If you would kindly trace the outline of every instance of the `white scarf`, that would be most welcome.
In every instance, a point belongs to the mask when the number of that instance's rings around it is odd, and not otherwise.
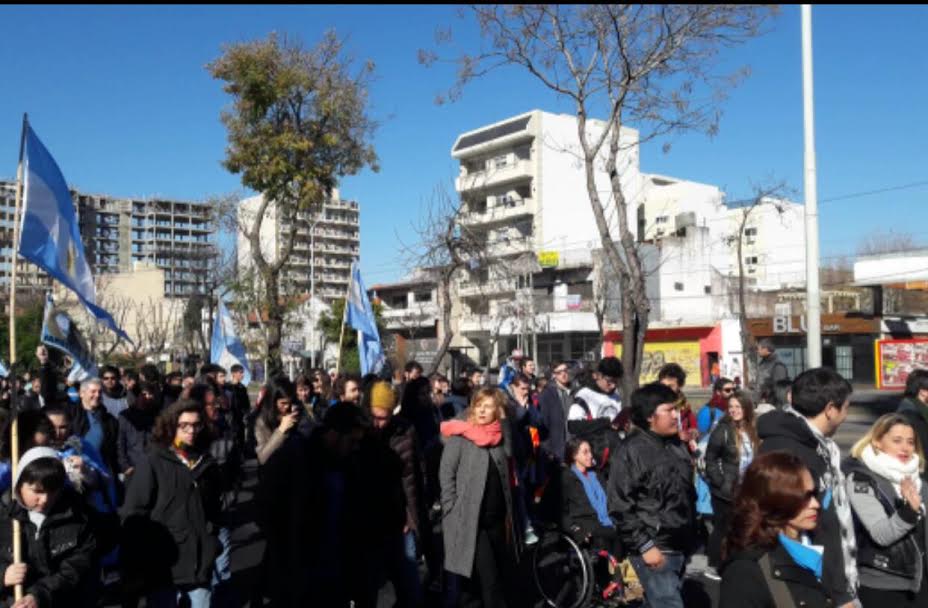
[[[867,445],[861,454],[861,461],[873,472],[890,481],[898,496],[901,497],[901,483],[903,479],[908,478],[912,479],[919,494],[921,493],[922,482],[919,473],[919,456],[913,453],[912,457],[906,464],[883,452],[877,452],[871,445]]]

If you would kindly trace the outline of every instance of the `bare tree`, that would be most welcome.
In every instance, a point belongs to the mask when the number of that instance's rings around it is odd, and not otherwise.
[[[692,130],[717,131],[720,101],[747,71],[743,70],[721,77],[713,71],[721,48],[734,45],[758,34],[771,9],[763,6],[707,5],[478,5],[470,8],[489,47],[475,54],[462,54],[457,60],[460,71],[447,97],[457,99],[466,83],[502,66],[518,66],[575,108],[579,146],[586,177],[587,193],[604,250],[619,279],[622,300],[624,389],[627,395],[637,387],[651,306],[645,291],[645,275],[628,216],[628,200],[622,180],[624,154],[644,140]],[[633,124],[644,132],[640,141],[626,143],[620,136],[624,124]],[[602,170],[609,177],[608,197],[602,197],[595,178]],[[420,50],[420,61],[427,65],[439,59],[434,52]],[[452,37],[450,30],[442,32],[438,43],[451,43]],[[610,225],[608,217],[614,211],[619,226]],[[596,114],[607,117],[604,121],[591,120]]]
[[[893,231],[885,232],[880,230],[876,230],[862,239],[857,248],[857,256],[874,255],[903,252],[914,250],[919,248],[912,234],[905,232],[898,233]]]
[[[764,208],[773,208],[781,217],[786,209],[786,203],[782,198],[787,189],[783,182],[768,186],[756,187],[754,195],[751,199],[730,204],[740,212],[736,215],[734,230],[722,239],[728,246],[735,248],[738,263],[737,290],[738,303],[737,308],[741,338],[743,375],[743,382],[746,386],[756,370],[757,362],[753,336],[748,328],[747,321],[746,290],[746,279],[744,267],[744,247],[746,243],[746,232],[750,227],[751,220]]]

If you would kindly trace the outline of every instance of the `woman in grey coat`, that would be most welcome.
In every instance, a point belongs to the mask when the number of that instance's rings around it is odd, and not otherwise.
[[[509,433],[505,418],[506,397],[496,388],[486,388],[476,392],[468,408],[460,418],[442,423],[441,430],[445,445],[442,455],[439,474],[441,490],[442,522],[445,553],[445,569],[466,578],[462,581],[461,606],[507,607],[505,581],[519,553],[520,531],[513,523],[512,481],[513,471],[507,438]]]
[[[864,608],[903,608],[928,606],[928,560],[925,555],[928,538],[925,523],[928,484],[923,483],[920,473],[924,466],[924,460],[914,428],[906,416],[896,413],[882,416],[852,449],[852,458],[845,463],[849,500],[854,513],[858,544],[857,559],[861,585],[858,594]]]

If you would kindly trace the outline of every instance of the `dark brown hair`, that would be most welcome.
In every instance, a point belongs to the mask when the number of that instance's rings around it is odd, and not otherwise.
[[[180,416],[185,413],[199,413],[201,424],[205,426],[207,419],[204,408],[198,402],[188,399],[180,399],[174,403],[160,414],[156,420],[152,436],[153,441],[165,447],[170,447],[174,441]],[[209,434],[201,430],[195,437],[195,447],[204,451],[208,447],[209,439]]]
[[[741,405],[743,413],[743,418],[740,426],[732,420],[730,414],[725,415],[735,432],[736,448],[740,457],[743,449],[741,433],[742,430],[748,434],[754,452],[756,452],[760,443],[756,428],[755,405],[753,400],[747,392],[738,390],[730,396],[729,400],[734,399]]]
[[[736,492],[730,527],[722,548],[723,560],[741,550],[749,548],[773,549],[777,543],[777,535],[805,506],[808,501],[803,482],[803,471],[808,471],[798,457],[788,452],[776,451],[757,456],[748,468]]]

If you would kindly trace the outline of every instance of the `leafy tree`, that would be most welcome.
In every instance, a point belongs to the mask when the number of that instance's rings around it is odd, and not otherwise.
[[[36,349],[39,344],[44,313],[44,302],[42,298],[36,298],[18,305],[15,318],[16,334],[16,365],[17,373],[34,368],[38,364],[35,354]],[[2,323],[0,327],[0,343],[2,347],[3,359],[5,363],[9,364],[9,323]],[[49,349],[50,355],[55,349]]]
[[[354,72],[351,60],[344,56],[344,42],[330,30],[314,48],[307,50],[300,45],[272,34],[265,40],[229,45],[221,57],[206,66],[214,78],[224,81],[224,91],[233,98],[232,108],[220,114],[229,138],[224,165],[231,173],[241,174],[243,185],[264,195],[253,217],[242,218],[238,228],[250,244],[251,261],[263,286],[261,307],[267,310],[268,360],[272,370],[281,370],[280,349],[286,298],[281,295],[281,280],[295,244],[296,230],[283,230],[273,255],[262,248],[261,227],[272,206],[281,225],[294,227],[300,215],[316,212],[338,184],[338,179],[367,167],[377,170],[377,157],[370,141],[376,125],[368,115],[368,83],[374,69],[370,61]]]

